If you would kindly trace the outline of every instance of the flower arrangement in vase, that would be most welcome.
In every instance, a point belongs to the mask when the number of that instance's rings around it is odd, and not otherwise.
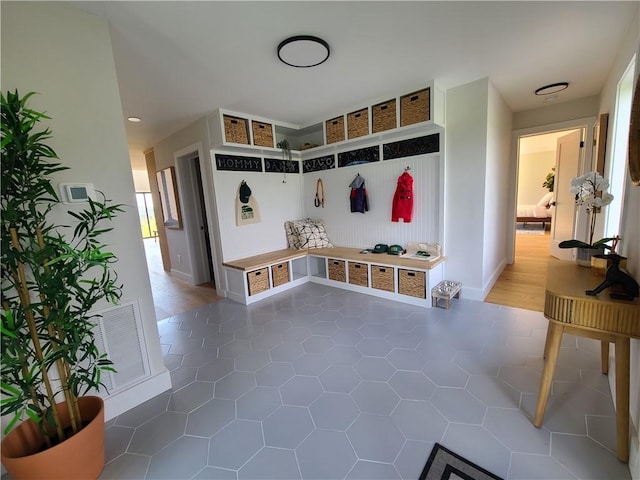
[[[589,172],[572,179],[570,192],[575,195],[575,205],[586,207],[586,212],[590,215],[589,222],[588,242],[574,239],[560,242],[559,248],[578,248],[577,263],[581,265],[590,266],[592,256],[598,254],[603,254],[607,250],[614,250],[619,237],[610,237],[604,238],[594,241],[594,237],[596,224],[597,215],[602,208],[610,204],[614,198],[612,194],[603,191],[609,187],[609,182],[597,172]],[[610,241],[615,243],[612,245],[608,245]]]

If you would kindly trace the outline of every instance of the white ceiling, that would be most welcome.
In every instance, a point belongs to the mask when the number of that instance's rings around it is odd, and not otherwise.
[[[292,1],[279,2],[155,1],[68,2],[73,6],[110,19],[112,40],[124,116],[141,116],[143,123],[126,125],[130,149],[144,149],[218,108],[225,108],[283,122],[304,126],[344,113],[352,106],[367,105],[371,99],[407,93],[433,79],[446,89],[489,76],[513,112],[544,106],[543,99],[532,94],[539,86],[560,81],[570,81],[570,88],[558,95],[557,103],[599,94],[626,32],[637,17],[640,1],[623,2],[606,1],[566,2],[541,1],[533,2],[441,2],[419,1],[336,2]],[[295,69],[277,60],[276,47],[285,37],[302,34],[319,36],[328,42],[331,48],[330,60],[316,68]]]

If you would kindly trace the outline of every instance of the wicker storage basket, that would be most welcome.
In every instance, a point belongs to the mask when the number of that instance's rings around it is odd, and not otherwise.
[[[430,120],[430,89],[428,88],[401,97],[400,102],[400,125],[405,126]]]
[[[243,144],[249,144],[248,120],[241,118],[227,115],[223,115],[225,135],[225,141],[228,142]]]
[[[328,278],[335,281],[346,282],[345,261],[341,260],[332,259],[328,259]]]
[[[255,121],[252,121],[253,144],[257,146],[274,147],[273,136],[272,124]]]
[[[393,292],[395,291],[394,278],[394,269],[391,267],[376,265],[371,265],[372,288]]]
[[[425,281],[426,277],[425,272],[412,270],[398,269],[398,290],[400,294],[421,298],[426,298],[426,283]]]
[[[247,279],[248,283],[249,295],[254,295],[269,289],[268,269],[266,267],[261,269],[250,272],[247,273]]]
[[[397,125],[396,120],[396,101],[395,99],[372,106],[372,133],[375,133],[396,128]]]
[[[349,282],[351,284],[367,287],[368,285],[368,271],[367,264],[361,263],[352,262],[348,262]]]
[[[347,121],[348,139],[364,136],[369,134],[368,107],[360,110],[347,114]]]
[[[272,277],[272,281],[273,287],[276,287],[283,284],[289,282],[289,273],[288,262],[285,262],[277,264],[271,266]]]
[[[344,123],[344,116],[340,116],[330,120],[326,120],[326,143],[329,144],[339,142],[345,140]]]

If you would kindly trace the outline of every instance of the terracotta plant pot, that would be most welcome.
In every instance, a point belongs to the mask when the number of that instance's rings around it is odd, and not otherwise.
[[[41,480],[78,479],[97,479],[104,467],[104,402],[100,397],[88,396],[78,399],[82,420],[86,425],[83,429],[63,442],[48,449],[40,451],[44,442],[44,438],[37,424],[31,420],[27,420],[11,431],[1,443],[1,461],[12,480],[35,479]],[[65,402],[56,405],[64,426],[68,426],[70,422]]]

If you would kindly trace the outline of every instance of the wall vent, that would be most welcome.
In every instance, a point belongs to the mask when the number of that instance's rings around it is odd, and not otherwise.
[[[126,303],[93,312],[99,316],[94,331],[97,347],[102,352],[106,352],[112,361],[117,372],[104,374],[102,381],[109,395],[138,382],[149,375],[149,365],[138,300],[137,299]]]

